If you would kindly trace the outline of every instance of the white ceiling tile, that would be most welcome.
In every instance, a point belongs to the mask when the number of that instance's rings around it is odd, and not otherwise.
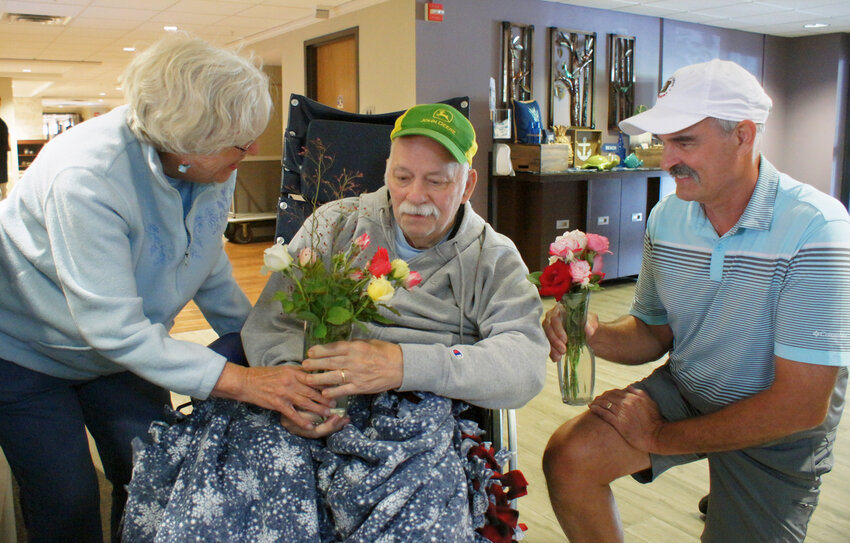
[[[82,4],[95,6],[110,7],[114,7],[117,5],[121,5],[125,7],[140,8],[151,10],[163,10],[168,9],[175,4],[178,0],[145,0],[142,2],[135,2],[123,0],[79,0]]]
[[[202,0],[179,0],[167,11],[172,12],[197,13],[205,13],[227,15],[232,15],[240,12],[246,9],[246,5],[233,2]]]
[[[640,2],[636,0],[631,1],[623,0],[545,0],[550,2],[581,6],[602,9],[619,9],[625,7],[639,4]]]
[[[315,8],[305,8],[287,7],[264,5],[259,5],[247,8],[238,14],[239,16],[263,18],[276,19],[285,21],[298,19],[311,16],[315,13]]]
[[[235,16],[227,19],[227,25],[235,29],[243,29],[255,32],[268,29],[268,28],[284,24],[289,21],[281,19],[272,21],[267,19],[260,18]]]
[[[733,5],[704,9],[694,10],[695,12],[715,16],[726,18],[737,19],[745,17],[758,16],[766,17],[776,13],[793,11],[786,8],[771,6],[751,2],[749,3],[740,3]]]
[[[663,9],[668,9],[673,11],[690,12],[702,9],[706,7],[720,7],[746,3],[739,0],[717,0],[710,2],[703,0],[657,0],[659,1],[642,2],[642,4],[651,7],[655,7]]]
[[[801,17],[801,14],[793,10],[787,10],[785,11],[769,13],[755,16],[744,16],[735,18],[739,21],[745,24],[756,22],[763,25],[775,25],[787,23],[799,22],[802,20],[800,19],[807,20],[811,17],[807,15]]]
[[[138,22],[147,20],[161,12],[157,10],[136,9],[117,7],[95,6],[88,6],[79,17],[84,18],[91,18],[117,20],[134,20],[138,25]]]
[[[69,23],[69,27],[100,30],[122,30],[126,31],[139,25],[141,21],[130,19],[106,19],[90,17],[79,17],[74,19]]]
[[[84,8],[84,6],[66,3],[8,0],[5,5],[2,11],[9,13],[19,13],[45,15],[68,16],[77,16]]]
[[[850,1],[845,1],[840,4],[836,4],[827,6],[820,6],[800,8],[797,11],[801,13],[805,13],[823,17],[835,17],[850,16]]]
[[[659,7],[648,4],[644,4],[640,5],[634,5],[622,7],[616,10],[618,11],[631,13],[641,15],[657,17],[670,17],[682,11],[674,8],[669,8]]]
[[[176,25],[181,27],[191,25],[201,26],[217,24],[223,21],[229,20],[230,16],[217,13],[204,13],[174,12],[169,11],[159,13],[149,19],[150,22],[154,22],[161,23],[161,25],[170,24]]]
[[[836,6],[840,4],[847,4],[846,0],[755,0],[756,3],[794,9],[808,9],[816,7],[829,6]]]

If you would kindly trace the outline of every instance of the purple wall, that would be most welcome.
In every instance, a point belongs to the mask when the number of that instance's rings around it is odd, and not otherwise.
[[[460,95],[470,95],[471,119],[478,135],[479,151],[473,164],[479,172],[479,182],[471,202],[479,213],[486,217],[487,205],[487,157],[492,147],[491,126],[489,118],[489,78],[494,77],[499,92],[501,57],[501,21],[534,25],[533,46],[534,79],[533,94],[541,108],[542,118],[548,119],[548,100],[549,58],[548,26],[597,33],[594,110],[597,129],[602,129],[605,142],[616,142],[616,134],[607,132],[607,97],[608,87],[606,78],[607,32],[636,36],[636,104],[653,105],[658,82],[660,19],[656,18],[535,0],[457,0],[453,2],[443,2],[445,13],[443,23],[417,21],[417,103],[428,102]]]
[[[662,36],[661,81],[665,81],[675,70],[691,64],[709,61],[715,58],[734,61],[752,73],[757,79],[762,80],[763,72],[764,43],[765,35],[664,19],[662,23]]]
[[[764,87],[774,100],[774,108],[768,121],[765,140],[765,154],[780,170],[829,194],[840,196],[841,179],[846,175],[847,156],[845,150],[848,83],[848,36],[842,33],[789,39],[767,36]]]
[[[759,78],[774,101],[774,110],[768,123],[764,143],[765,154],[778,168],[833,195],[839,195],[842,178],[848,176],[846,130],[848,82],[850,75],[850,36],[840,34],[789,39],[617,12],[534,0],[458,0],[444,3],[445,15],[442,23],[426,22],[421,18],[422,2],[417,2],[419,15],[416,25],[417,101],[421,103],[459,95],[470,95],[471,118],[478,135],[480,149],[474,165],[479,172],[479,183],[471,203],[485,217],[487,210],[487,157],[492,145],[488,106],[489,78],[500,81],[501,21],[533,25],[534,96],[547,119],[549,54],[548,33],[549,26],[597,33],[594,117],[606,143],[616,141],[616,133],[607,132],[606,33],[636,36],[636,104],[653,105],[659,84],[674,70],[686,64],[719,58],[737,61]]]

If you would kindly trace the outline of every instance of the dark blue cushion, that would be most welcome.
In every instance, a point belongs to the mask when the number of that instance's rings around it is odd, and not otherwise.
[[[520,143],[541,143],[540,138],[542,127],[541,115],[539,106],[536,100],[526,101],[521,101],[513,100],[514,133],[515,140]]]

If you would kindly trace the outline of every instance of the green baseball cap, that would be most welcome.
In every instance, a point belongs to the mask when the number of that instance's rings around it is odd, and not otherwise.
[[[472,160],[478,148],[474,128],[467,118],[454,107],[444,104],[425,104],[415,106],[409,109],[396,120],[394,128],[390,135],[391,140],[401,136],[421,135],[431,138],[442,144],[458,162],[472,164]]]

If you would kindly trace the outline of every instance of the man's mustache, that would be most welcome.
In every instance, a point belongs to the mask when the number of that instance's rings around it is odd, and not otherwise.
[[[436,218],[440,218],[440,211],[434,204],[425,204],[415,205],[409,202],[405,201],[399,205],[399,212],[402,214],[408,214],[426,216],[433,216]]]
[[[675,178],[690,177],[699,182],[699,176],[697,172],[690,167],[684,164],[679,163],[668,169],[668,173]]]

